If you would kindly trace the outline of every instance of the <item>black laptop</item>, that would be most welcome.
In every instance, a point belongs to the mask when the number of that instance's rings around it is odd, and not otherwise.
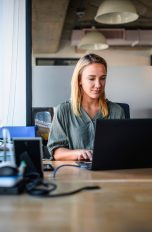
[[[81,166],[85,167],[92,170],[106,170],[125,169],[148,168],[152,168],[152,119],[116,119],[106,120],[101,119],[97,120],[95,138],[94,145],[93,158],[92,162],[86,163],[88,162],[81,163]]]

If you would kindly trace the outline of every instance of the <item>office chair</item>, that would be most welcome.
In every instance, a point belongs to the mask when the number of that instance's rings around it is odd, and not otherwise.
[[[35,127],[36,126],[3,126],[5,127],[1,127],[0,130],[0,138],[2,138],[3,137],[2,132],[3,128],[4,128],[8,129],[10,133],[10,137],[12,138],[13,137],[34,137],[36,136]]]
[[[41,112],[36,112],[35,117],[36,134],[38,136],[42,137],[43,139],[43,158],[50,158],[50,155],[47,148],[47,143],[50,130],[51,123],[52,121],[52,117],[50,112],[48,111],[39,111]]]
[[[119,104],[123,109],[125,114],[125,118],[128,119],[130,119],[130,109],[129,104],[125,103],[116,103]]]

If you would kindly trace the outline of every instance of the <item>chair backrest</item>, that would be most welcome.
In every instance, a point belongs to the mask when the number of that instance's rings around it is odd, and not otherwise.
[[[2,138],[3,137],[2,132],[3,128],[4,128],[8,129],[10,133],[10,137],[12,138],[13,137],[34,137],[36,136],[35,127],[36,126],[8,126],[4,127],[1,127],[0,130],[0,138]]]
[[[52,107],[32,107],[32,125],[35,125],[35,118],[37,113],[42,112],[48,112],[50,114],[51,120],[52,120],[54,113],[54,108]]]
[[[124,109],[125,117],[125,118],[130,119],[130,109],[129,104],[125,103],[116,103],[118,104]]]

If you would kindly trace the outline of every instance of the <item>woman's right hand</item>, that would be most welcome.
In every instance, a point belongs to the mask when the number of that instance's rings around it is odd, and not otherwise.
[[[53,155],[55,160],[64,161],[79,161],[88,160],[92,161],[93,151],[88,149],[89,150],[85,149],[72,149],[64,148],[60,147],[62,148],[57,148],[54,150],[54,154]]]
[[[76,149],[78,150],[74,150],[76,151],[77,159],[79,161],[84,160],[88,160],[92,161],[93,150],[92,152],[92,150],[80,149]]]

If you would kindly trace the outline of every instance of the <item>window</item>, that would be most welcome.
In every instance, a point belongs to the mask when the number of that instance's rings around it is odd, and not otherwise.
[[[57,65],[75,65],[77,63],[78,59],[76,58],[36,58],[36,65],[38,66],[42,66]]]

